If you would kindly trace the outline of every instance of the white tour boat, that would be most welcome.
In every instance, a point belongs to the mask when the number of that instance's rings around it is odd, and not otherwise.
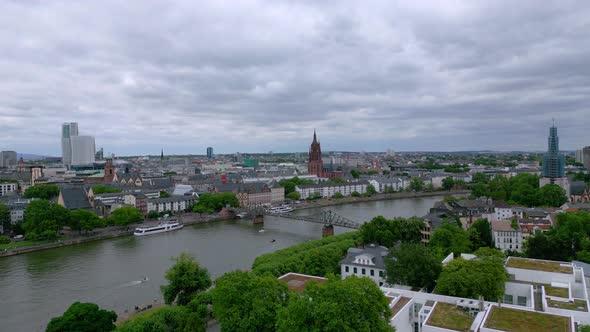
[[[168,220],[170,221],[165,221],[155,226],[147,227],[139,227],[135,229],[134,234],[136,236],[142,236],[160,233],[176,230],[183,228],[183,224],[176,221]]]
[[[284,204],[276,207],[272,207],[267,211],[272,214],[277,214],[286,213],[294,211],[293,207],[291,205],[287,204]]]

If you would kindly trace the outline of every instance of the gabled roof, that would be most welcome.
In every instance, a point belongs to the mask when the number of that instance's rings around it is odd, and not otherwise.
[[[85,192],[80,186],[76,188],[62,188],[60,194],[63,200],[65,207],[71,210],[80,209],[86,209],[93,208],[89,202]]]
[[[362,249],[356,248],[349,248],[346,257],[339,263],[342,264],[361,266],[369,266],[369,265],[355,263],[355,257],[363,255],[373,258],[371,260],[374,265],[370,265],[370,267],[381,269],[385,269],[384,258],[388,255],[389,251],[386,247],[371,244]]]

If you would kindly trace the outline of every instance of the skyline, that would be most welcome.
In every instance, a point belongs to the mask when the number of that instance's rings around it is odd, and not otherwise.
[[[76,5],[66,1],[38,2],[0,2],[5,21],[0,33],[0,46],[6,51],[0,63],[0,150],[60,157],[60,129],[63,122],[76,122],[95,138],[96,146],[119,155],[158,155],[162,147],[165,154],[204,154],[209,145],[218,153],[307,152],[315,128],[324,151],[463,151],[482,150],[505,151],[545,151],[552,117],[559,129],[561,150],[571,151],[590,144],[590,99],[590,44],[583,33],[590,25],[590,3],[579,1],[546,1],[542,7],[535,1],[498,1],[488,2],[450,1],[401,2],[375,1],[369,5],[352,2],[223,2],[123,3],[112,1]]]

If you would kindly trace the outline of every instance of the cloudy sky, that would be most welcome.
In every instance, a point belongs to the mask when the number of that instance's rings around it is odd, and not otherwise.
[[[544,150],[551,119],[556,118],[562,149],[574,149],[590,143],[590,1],[439,1],[236,1],[119,1],[62,1],[6,0],[0,2],[0,148],[47,155],[60,155],[60,123],[78,121],[81,134],[95,135],[97,146],[120,155],[170,153],[204,153],[207,146],[213,146],[217,152],[307,151],[315,127],[324,150],[383,151],[389,148],[398,151],[420,150],[439,151],[484,149],[505,150]]]

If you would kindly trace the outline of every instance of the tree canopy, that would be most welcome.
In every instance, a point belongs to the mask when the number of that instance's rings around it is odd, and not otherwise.
[[[24,215],[24,222],[23,226],[27,239],[33,240],[50,239],[55,239],[63,226],[70,224],[71,219],[71,215],[69,210],[61,206],[56,203],[41,199],[42,200],[37,200],[31,201],[25,210]]]
[[[443,269],[438,279],[436,289],[437,293],[453,296],[477,299],[479,296],[483,296],[485,300],[494,302],[503,298],[505,283],[508,279],[508,275],[505,270],[503,260],[499,251],[490,248],[486,248],[475,252],[477,258],[472,260],[467,260],[460,258],[455,259],[447,264]]]
[[[118,188],[111,187],[103,185],[96,185],[92,187],[92,192],[96,195],[108,193],[117,193],[122,192],[122,189]]]
[[[412,177],[410,181],[409,189],[415,191],[421,191],[425,188],[424,181],[420,178],[416,177]]]
[[[8,207],[1,202],[0,203],[0,227],[1,227],[4,234],[9,234],[12,228],[10,211]]]
[[[144,218],[140,210],[134,207],[128,206],[123,206],[113,211],[110,217],[112,222],[116,225],[124,226],[142,221]]]
[[[148,313],[134,318],[124,323],[116,329],[119,332],[157,332],[166,331],[179,332],[183,331],[198,332],[205,332],[206,328],[204,322],[201,312],[191,312],[188,307],[180,306],[164,306]]]
[[[342,280],[331,280],[321,285],[311,282],[307,284],[302,294],[293,294],[289,300],[288,305],[279,311],[275,330],[279,332],[318,331],[335,332],[350,331],[369,332],[394,331],[393,327],[388,324],[391,313],[387,299],[377,285],[371,279],[352,276]]]
[[[493,241],[491,229],[491,225],[487,219],[479,219],[472,224],[468,231],[469,238],[471,242],[473,251],[481,247],[493,247]]]
[[[70,306],[62,316],[51,319],[46,329],[46,332],[68,332],[72,331],[81,332],[103,332],[114,331],[116,327],[114,323],[117,318],[117,314],[114,312],[100,309],[99,306],[93,303],[87,303],[75,302]]]
[[[300,178],[296,176],[290,179],[286,179],[279,181],[279,185],[285,188],[285,195],[287,195],[295,191],[295,187],[299,185],[307,185],[315,183],[311,180],[305,179],[300,179]]]
[[[72,230],[83,231],[90,231],[96,228],[103,226],[103,223],[98,216],[94,213],[90,211],[82,209],[78,209],[71,212],[71,216],[70,221],[68,225]]]
[[[199,265],[192,256],[187,253],[183,253],[178,257],[173,259],[176,263],[167,271],[165,276],[170,284],[161,287],[164,299],[168,305],[176,301],[179,305],[187,305],[196,294],[205,290],[211,286],[211,280],[207,270]]]
[[[386,273],[386,279],[388,284],[402,284],[420,288],[425,287],[429,290],[432,290],[436,284],[436,281],[442,269],[440,258],[435,255],[428,247],[418,243],[403,243],[398,246],[391,248],[388,256],[385,261]]]
[[[26,189],[24,193],[24,198],[36,198],[48,200],[59,195],[60,189],[54,184],[37,184]]]
[[[259,276],[251,272],[234,271],[225,274],[216,280],[216,286],[213,292],[213,311],[223,331],[261,331],[275,331],[275,325],[277,312],[286,305],[288,297],[288,289],[285,283],[272,276],[267,275]]]
[[[424,221],[420,218],[415,217],[407,218],[403,218],[399,217],[394,219],[387,219],[382,216],[377,216],[370,221],[363,224],[359,230],[359,238],[363,244],[375,243],[389,248],[399,241],[407,243],[416,243],[421,241],[422,234],[421,232],[425,226]]]
[[[445,256],[452,252],[456,254],[471,252],[471,247],[472,245],[467,232],[463,228],[458,226],[455,222],[449,221],[444,221],[442,225],[435,230],[432,234],[428,245],[434,250]]]
[[[224,193],[213,193],[215,194],[207,193],[201,194],[199,197],[199,201],[193,207],[193,211],[199,213],[207,213],[211,214],[219,211],[226,206],[235,207],[239,207],[239,202],[235,193],[231,192],[226,192]]]

